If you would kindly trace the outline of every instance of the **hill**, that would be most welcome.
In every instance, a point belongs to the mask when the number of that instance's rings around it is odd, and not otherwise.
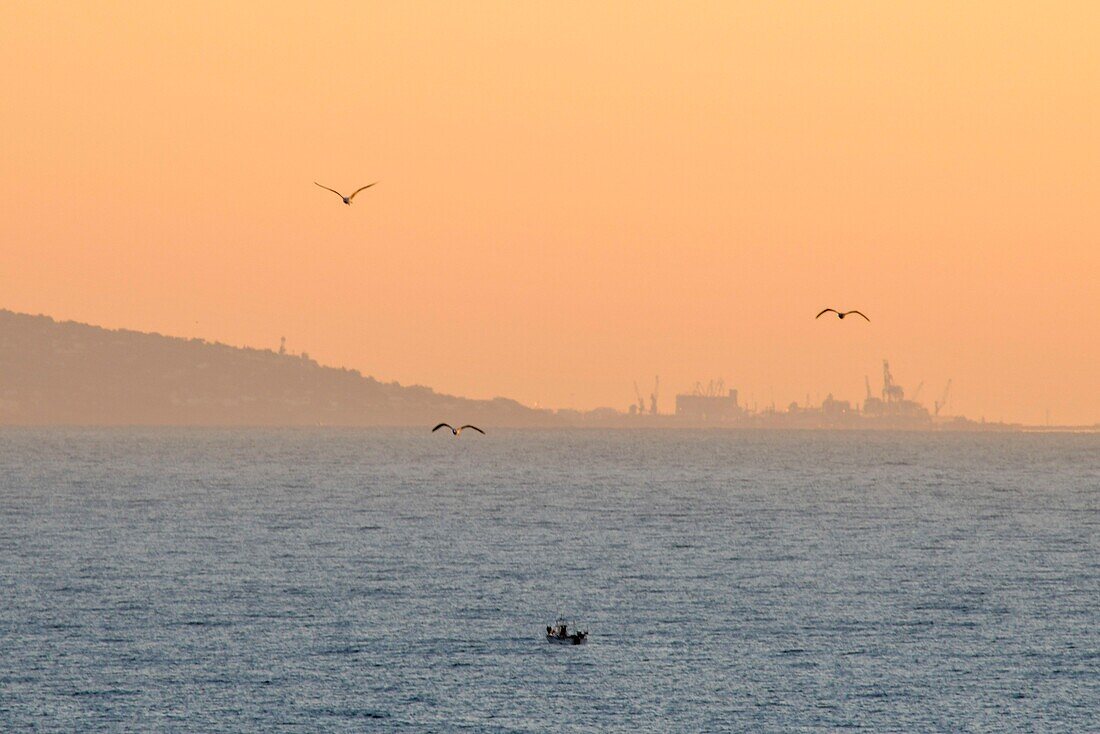
[[[295,355],[125,330],[115,330],[0,310],[0,424],[169,425],[249,425],[270,426],[309,425],[432,425],[440,421],[482,422],[491,425],[543,425],[556,422],[548,412],[529,409],[510,399],[474,400],[440,394],[426,387],[384,383],[353,370],[321,366],[306,355]]]

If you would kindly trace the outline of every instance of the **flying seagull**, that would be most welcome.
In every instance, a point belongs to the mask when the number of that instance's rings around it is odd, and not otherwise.
[[[836,313],[840,319],[844,319],[846,315],[857,314],[869,322],[869,318],[864,314],[857,310],[853,310],[845,312],[841,312],[831,308],[825,308],[815,318],[819,318],[824,314],[830,312]]]
[[[446,423],[440,423],[432,429],[432,433],[444,427],[451,430],[454,436],[459,436],[463,430],[468,428],[476,431],[484,435],[484,431],[477,427],[472,425],[464,425],[456,429],[452,426]]]
[[[315,185],[332,192],[340,196],[344,204],[350,205],[355,196],[360,192],[374,185],[379,182],[372,183],[358,189],[349,196],[344,196],[343,194],[336,190],[323,185],[315,181]]]

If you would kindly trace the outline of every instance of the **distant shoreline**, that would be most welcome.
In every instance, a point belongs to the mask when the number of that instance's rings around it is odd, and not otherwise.
[[[0,309],[0,426],[284,428],[329,426],[354,428],[433,425],[447,419],[491,426],[522,428],[590,428],[628,430],[806,430],[958,432],[1099,432],[1100,425],[1042,426],[982,422],[940,415],[944,400],[936,402],[935,413],[911,399],[891,380],[886,362],[882,399],[868,394],[863,406],[829,396],[819,405],[792,405],[782,412],[769,407],[759,412],[739,403],[736,390],[676,395],[676,414],[658,413],[655,394],[650,405],[633,405],[628,413],[607,407],[588,410],[531,408],[509,398],[473,399],[438,393],[429,387],[380,381],[352,369],[322,366],[306,354],[242,347],[122,329],[116,330]]]
[[[1002,433],[1029,434],[1100,434],[1100,426],[1043,426],[988,424],[984,427],[973,428],[901,427],[891,428],[849,427],[759,426],[670,424],[660,425],[633,425],[589,423],[579,424],[555,423],[533,424],[511,424],[503,423],[492,426],[492,430],[525,431],[570,431],[679,432],[812,433],[954,434]],[[394,423],[350,424],[324,424],[318,425],[296,424],[196,423],[15,423],[0,421],[0,430],[70,429],[75,430],[181,429],[203,431],[306,431],[321,430],[344,431],[375,430],[428,430],[427,424]]]

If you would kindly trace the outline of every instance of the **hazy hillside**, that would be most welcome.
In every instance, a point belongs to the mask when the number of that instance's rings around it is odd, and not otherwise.
[[[528,409],[511,400],[478,401],[437,394],[427,387],[384,384],[353,370],[324,367],[306,357],[138,332],[103,328],[0,310],[0,424],[366,425],[417,425],[445,421],[481,422],[493,425],[527,425],[553,422],[548,413]]]

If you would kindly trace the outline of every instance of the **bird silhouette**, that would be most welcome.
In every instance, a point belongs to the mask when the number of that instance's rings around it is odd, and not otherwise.
[[[864,314],[857,310],[853,310],[845,312],[841,312],[831,308],[827,308],[819,312],[815,318],[819,318],[824,314],[830,312],[836,313],[840,319],[844,319],[846,315],[856,314],[862,317],[869,322],[869,318]]]
[[[374,182],[358,189],[349,196],[344,196],[342,193],[331,188],[323,185],[315,181],[315,185],[339,195],[345,205],[350,205],[355,196],[360,192],[375,185],[378,182]]]
[[[442,428],[449,428],[454,436],[459,436],[463,430],[468,428],[476,431],[484,435],[486,433],[481,429],[472,425],[464,425],[456,429],[452,426],[446,423],[441,423],[432,428],[432,433]]]

